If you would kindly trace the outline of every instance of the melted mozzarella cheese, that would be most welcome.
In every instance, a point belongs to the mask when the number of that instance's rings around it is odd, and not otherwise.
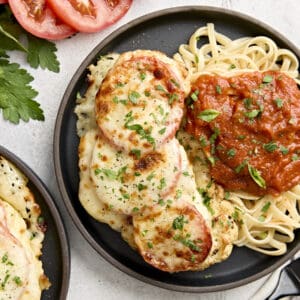
[[[112,53],[112,54],[101,57],[98,61],[96,65],[90,65],[88,69],[89,69],[90,73],[88,76],[89,86],[84,96],[82,97],[78,94],[77,104],[75,108],[75,112],[78,118],[76,125],[77,125],[77,133],[80,138],[82,136],[91,129],[96,129],[97,127],[95,115],[95,98],[101,84],[108,71],[112,68],[119,56],[119,54]]]
[[[0,226],[1,237],[4,238],[4,242],[0,242],[0,263],[1,267],[0,275],[2,279],[2,284],[5,280],[5,285],[3,289],[0,288],[0,299],[3,293],[9,299],[8,295],[12,297],[11,299],[30,300],[40,299],[41,294],[40,281],[40,277],[43,273],[42,265],[33,251],[30,239],[32,235],[28,232],[26,223],[18,212],[10,205],[6,202],[0,200],[0,205],[5,213],[5,218],[1,221],[2,226]],[[17,293],[19,297],[15,297]]]
[[[127,216],[122,214],[117,213],[111,209],[110,209],[109,205],[105,204],[101,201],[101,197],[98,197],[95,184],[92,181],[90,177],[90,165],[94,148],[96,144],[97,138],[97,130],[91,130],[81,137],[79,148],[79,162],[80,174],[79,195],[79,199],[82,205],[89,214],[94,218],[99,221],[107,224],[113,228],[114,230],[121,231],[121,229],[127,225]]]
[[[2,290],[5,296],[10,295],[14,295],[8,299],[33,300],[40,299],[42,290],[50,286],[48,279],[44,274],[42,264],[39,258],[41,254],[42,243],[44,236],[39,220],[41,212],[39,206],[35,201],[33,195],[27,187],[28,179],[12,164],[0,156],[0,213],[2,233],[6,233],[7,240],[9,241],[9,245],[5,245],[5,243],[0,242],[0,249],[1,255],[7,256],[14,260],[14,247],[19,249],[20,256],[16,259],[16,263],[5,265],[5,271],[3,272],[10,272],[11,276],[7,277],[7,273],[3,276],[1,272],[2,280],[6,281],[5,285],[7,288]],[[20,296],[14,298],[17,292],[18,296],[21,290]],[[2,260],[3,256],[0,259],[0,265]],[[16,268],[9,268],[14,266],[15,264]]]
[[[168,142],[157,151],[150,152],[139,157],[138,153],[131,155],[125,153],[117,150],[109,144],[99,135],[94,150],[90,168],[92,180],[96,186],[96,192],[98,196],[108,207],[117,212],[129,215],[137,212],[145,206],[151,206],[162,198],[167,197],[173,190],[178,180],[181,169],[181,159],[178,142],[174,139]]]
[[[138,149],[142,152],[148,152],[163,145],[165,142],[173,138],[179,126],[183,113],[184,98],[186,94],[186,82],[185,73],[175,61],[158,51],[137,50],[137,51],[123,53],[106,76],[96,97],[96,119],[102,133],[111,144],[127,153],[129,153],[133,148]]]
[[[155,206],[145,209],[142,214],[133,216],[134,232],[135,241],[139,251],[146,262],[159,269],[169,272],[174,272],[198,269],[198,265],[207,257],[211,247],[211,236],[204,218],[194,206],[184,199],[190,195],[183,194],[180,200],[176,199],[171,205],[167,205],[163,210],[160,206]]]

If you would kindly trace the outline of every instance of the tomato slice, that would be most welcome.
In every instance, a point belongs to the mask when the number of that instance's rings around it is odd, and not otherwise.
[[[4,4],[8,2],[8,0],[0,0],[0,4]]]
[[[132,4],[132,0],[47,0],[49,4],[57,15],[66,23],[75,28],[79,31],[84,32],[95,32],[110,25],[114,23],[122,17],[128,10]]]
[[[61,39],[68,37],[76,32],[73,28],[59,20],[49,6],[47,5],[46,0],[8,0],[11,9],[15,17],[22,27],[29,32],[37,37],[54,40]]]

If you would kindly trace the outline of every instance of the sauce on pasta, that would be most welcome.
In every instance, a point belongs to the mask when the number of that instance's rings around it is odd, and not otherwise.
[[[213,179],[227,189],[232,190],[242,190],[257,195],[263,195],[267,194],[278,195],[282,192],[290,189],[300,181],[300,91],[293,79],[281,72],[274,71],[266,72],[251,72],[227,78],[215,75],[201,75],[194,83],[188,105],[186,130],[199,139],[203,149],[210,161],[211,175]]]

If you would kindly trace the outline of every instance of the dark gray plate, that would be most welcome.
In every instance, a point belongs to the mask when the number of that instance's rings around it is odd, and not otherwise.
[[[98,45],[85,59],[71,80],[63,98],[56,121],[54,144],[55,168],[59,186],[66,206],[72,218],[83,235],[92,246],[106,259],[119,269],[141,280],[165,288],[179,291],[198,292],[203,292],[223,290],[239,286],[257,279],[276,269],[300,249],[300,231],[296,232],[296,237],[294,242],[288,245],[288,252],[282,257],[269,257],[250,250],[246,248],[235,248],[229,259],[202,272],[183,272],[176,274],[170,274],[159,271],[146,264],[139,255],[129,248],[119,235],[108,227],[93,220],[80,205],[78,198],[78,165],[77,150],[79,141],[76,132],[76,118],[74,113],[75,101],[77,92],[84,93],[87,87],[86,77],[87,73],[87,66],[96,62],[98,57],[112,51],[119,52],[137,49],[158,49],[172,56],[177,50],[179,45],[186,42],[195,29],[209,22],[213,22],[217,30],[233,38],[248,36],[266,35],[274,39],[279,46],[289,48],[299,57],[299,50],[281,35],[268,26],[250,17],[234,12],[218,8],[198,6],[194,7],[180,7],[156,12],[134,20],[113,33]]]
[[[51,283],[51,287],[42,293],[42,300],[52,300],[54,299],[65,300],[67,295],[69,283],[70,268],[69,245],[64,226],[54,201],[44,185],[34,172],[29,167],[13,154],[6,149],[0,146],[0,154],[17,167],[29,180],[28,186],[34,195],[36,201],[39,205],[41,207],[42,215],[47,223],[47,230],[45,234],[42,251],[42,255],[41,259],[45,273],[49,278]]]

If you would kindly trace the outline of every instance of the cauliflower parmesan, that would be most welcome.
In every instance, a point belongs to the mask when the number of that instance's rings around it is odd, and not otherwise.
[[[78,117],[77,131],[80,138],[79,153],[79,169],[80,173],[79,198],[82,205],[93,218],[108,225],[113,229],[120,232],[124,240],[143,257],[145,261],[154,267],[170,273],[191,270],[195,271],[202,270],[225,259],[230,255],[233,241],[237,238],[237,228],[233,221],[229,227],[220,226],[221,222],[227,221],[232,213],[231,207],[223,198],[222,192],[213,194],[212,190],[208,191],[199,178],[205,177],[207,170],[194,165],[191,154],[180,144],[189,139],[174,136],[179,129],[184,112],[184,100],[190,91],[188,74],[181,64],[157,51],[137,50],[120,54],[112,54],[102,57],[97,64],[89,67],[90,73],[88,77],[90,85],[84,96],[77,99],[76,113]]]
[[[40,259],[42,244],[46,228],[42,217],[39,205],[35,201],[33,195],[27,186],[28,179],[12,164],[0,155],[0,299],[37,300],[41,298],[42,291],[50,286],[50,282],[44,274],[42,263]]]

